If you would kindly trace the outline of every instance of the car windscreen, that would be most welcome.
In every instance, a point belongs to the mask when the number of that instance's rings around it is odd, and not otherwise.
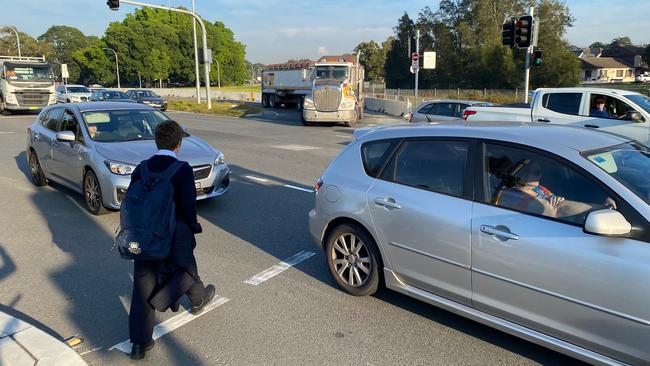
[[[634,94],[636,95],[628,95],[624,96],[626,97],[637,105],[648,113],[650,113],[650,99],[646,96],[642,95],[638,95]]]
[[[52,81],[52,71],[50,65],[29,65],[9,64],[5,64],[4,74],[7,79],[13,81]]]
[[[126,93],[115,91],[107,91],[102,93],[103,97],[108,100],[113,99],[130,99],[128,95]]]
[[[92,140],[99,142],[118,142],[140,140],[154,139],[154,132],[157,125],[169,119],[163,113],[153,110],[133,110],[92,111],[83,112],[82,114],[89,134]]]
[[[647,175],[650,170],[650,150],[646,147],[637,143],[627,143],[623,144],[601,149],[584,152],[582,156],[613,177],[628,188],[647,203],[650,204],[650,181]]]
[[[84,87],[67,87],[66,89],[68,93],[90,93],[90,90]]]
[[[132,94],[137,97],[157,97],[158,95],[150,91],[144,90],[146,91],[133,91]]]

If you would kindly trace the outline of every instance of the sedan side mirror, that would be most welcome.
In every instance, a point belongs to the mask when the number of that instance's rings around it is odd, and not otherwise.
[[[640,112],[634,111],[628,111],[626,115],[626,119],[636,122],[640,122],[643,121],[643,118]]]
[[[75,142],[76,138],[74,132],[70,131],[61,131],[56,134],[56,140],[60,142]]]
[[[604,209],[602,210],[594,211],[589,214],[585,222],[584,229],[585,232],[598,235],[611,236],[617,236],[629,234],[632,228],[631,225],[620,212],[612,209]]]

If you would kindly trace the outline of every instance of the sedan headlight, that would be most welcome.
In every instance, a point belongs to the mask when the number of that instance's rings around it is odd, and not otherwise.
[[[223,153],[219,153],[217,157],[214,162],[214,166],[216,166],[220,165],[225,164],[225,157]]]
[[[315,109],[315,105],[313,100],[311,98],[307,97],[304,98],[303,108],[306,109]]]
[[[105,163],[106,165],[113,174],[122,175],[128,175],[132,174],[136,167],[136,166],[131,164],[107,160]]]

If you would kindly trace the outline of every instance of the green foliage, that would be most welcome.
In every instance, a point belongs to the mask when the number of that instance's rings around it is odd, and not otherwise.
[[[576,85],[579,81],[580,64],[563,37],[567,28],[572,25],[573,19],[567,7],[562,0],[441,0],[437,12],[428,7],[421,11],[416,22],[412,22],[407,14],[402,15],[395,30],[396,36],[393,45],[394,52],[389,52],[386,61],[387,84],[389,88],[413,88],[413,77],[409,72],[408,37],[414,34],[416,29],[421,30],[420,51],[437,51],[437,70],[420,70],[420,84],[422,88],[519,88],[523,86],[525,51],[513,50],[501,45],[501,26],[504,19],[527,13],[527,9],[534,4],[536,12],[540,19],[539,47],[544,51],[544,65],[531,71],[531,87]]]
[[[373,41],[368,42],[363,42],[356,46],[354,50],[354,53],[361,52],[359,59],[365,70],[365,80],[379,82],[383,82],[384,78],[384,70],[386,58],[388,50],[386,47],[380,45]],[[388,45],[391,43],[387,41],[384,43]]]
[[[45,56],[48,61],[54,52],[54,51],[50,45],[44,42],[41,42],[25,33],[18,31],[21,45],[21,52],[22,56],[31,56],[29,57]],[[7,27],[0,27],[0,55],[18,56],[16,37],[15,33]]]
[[[73,53],[77,50],[97,42],[97,37],[87,37],[78,29],[71,27],[63,25],[59,26],[51,26],[45,33],[38,37],[38,42],[43,42],[51,46],[53,50],[52,57],[48,59],[53,68],[53,72],[60,78],[60,64],[68,64],[69,81],[74,82],[78,82],[81,75],[81,67],[73,58]]]
[[[143,77],[154,80],[156,79],[161,80],[166,80],[169,76],[169,72],[171,64],[171,58],[168,52],[157,48],[153,48],[148,56],[144,61],[144,72],[142,74]]]
[[[109,57],[102,48],[105,44],[97,42],[93,45],[81,48],[72,53],[72,58],[80,67],[80,71],[79,82],[86,85],[97,84],[109,84],[116,83],[115,66],[113,57]]]

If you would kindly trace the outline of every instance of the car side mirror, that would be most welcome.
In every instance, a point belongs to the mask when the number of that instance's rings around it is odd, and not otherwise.
[[[643,121],[643,117],[640,112],[634,111],[628,111],[626,114],[626,119],[636,122],[639,122]]]
[[[632,228],[631,225],[620,212],[612,209],[604,209],[589,213],[585,222],[584,229],[585,232],[598,235],[611,236],[617,236],[629,234]]]
[[[70,131],[61,131],[56,134],[56,140],[60,142],[68,142],[72,143],[75,142],[76,138],[74,132]]]

